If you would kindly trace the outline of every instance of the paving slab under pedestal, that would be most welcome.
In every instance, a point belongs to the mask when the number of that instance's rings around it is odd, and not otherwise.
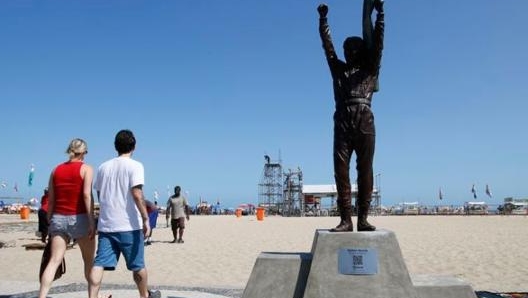
[[[477,298],[477,297],[472,287],[467,283],[462,280],[455,277],[449,276],[421,275],[412,275],[411,278],[414,286],[420,298]]]

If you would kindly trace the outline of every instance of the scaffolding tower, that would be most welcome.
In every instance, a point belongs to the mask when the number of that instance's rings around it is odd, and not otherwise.
[[[281,206],[283,193],[282,180],[282,166],[280,160],[277,162],[272,162],[270,157],[267,155],[265,155],[265,162],[262,176],[261,181],[259,184],[259,207],[264,207],[267,214],[278,214]]]
[[[290,169],[288,173],[284,173],[285,177],[284,184],[284,190],[283,201],[281,205],[282,209],[282,216],[304,216],[304,197],[302,192],[302,188],[303,182],[302,172],[299,167],[296,172]]]

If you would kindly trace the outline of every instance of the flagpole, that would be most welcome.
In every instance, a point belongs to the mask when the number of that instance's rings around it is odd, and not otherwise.
[[[382,214],[381,213],[382,204],[381,201],[381,173],[379,173],[375,175],[377,193],[376,198],[377,198],[376,215]]]
[[[28,178],[28,185],[29,199],[31,199],[32,195],[32,189],[34,177],[35,168],[34,164],[30,164],[30,172]]]

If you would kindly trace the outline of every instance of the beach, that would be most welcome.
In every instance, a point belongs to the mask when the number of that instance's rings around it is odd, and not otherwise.
[[[157,227],[153,232],[153,244],[144,248],[150,285],[236,289],[244,289],[257,257],[261,252],[310,252],[315,230],[332,228],[339,222],[339,217],[292,217],[266,216],[263,221],[257,221],[256,216],[192,216],[186,225],[183,244],[169,243],[173,239],[170,228],[166,228],[164,215],[159,215]],[[451,275],[466,281],[477,291],[507,292],[528,291],[528,216],[494,216],[370,216],[369,221],[380,229],[394,231],[399,244],[410,275]],[[40,242],[35,234],[37,228],[37,214],[31,214],[29,220],[21,220],[18,214],[0,214],[0,241],[9,244],[0,249],[0,294],[7,294],[6,285],[21,285],[20,293],[38,290],[38,273],[42,250],[26,250],[23,245]],[[67,272],[54,286],[85,282],[82,272],[82,263],[79,247],[75,247],[66,251]],[[122,258],[116,270],[104,272],[103,284],[114,284],[133,285],[132,277]]]

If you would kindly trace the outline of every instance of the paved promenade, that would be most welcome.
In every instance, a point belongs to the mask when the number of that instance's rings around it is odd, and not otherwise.
[[[163,298],[241,298],[243,290],[239,289],[190,288],[163,286],[153,288],[160,291]],[[0,298],[34,298],[38,296],[38,291],[32,291],[26,292],[23,288],[36,288],[33,284],[25,287],[23,283],[0,281]],[[87,293],[86,284],[71,284],[69,285],[54,286],[48,295],[51,298],[87,298]],[[138,297],[138,293],[136,287],[132,285],[104,285],[99,293],[106,295],[111,293],[113,298],[125,298]]]

